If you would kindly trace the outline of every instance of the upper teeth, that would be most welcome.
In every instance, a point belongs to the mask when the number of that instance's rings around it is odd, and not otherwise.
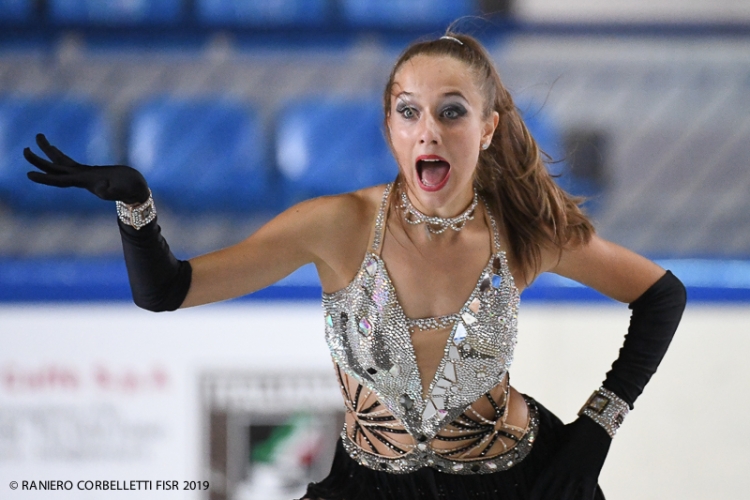
[[[424,159],[421,161],[433,162],[437,162],[442,160],[436,159]]]

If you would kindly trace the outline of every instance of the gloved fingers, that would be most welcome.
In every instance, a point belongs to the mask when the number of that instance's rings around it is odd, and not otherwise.
[[[39,169],[47,173],[54,174],[68,174],[77,172],[80,169],[75,166],[67,166],[52,162],[40,157],[34,153],[29,148],[25,148],[23,152],[24,158],[30,163]]]
[[[59,187],[69,187],[74,186],[65,178],[68,177],[63,175],[45,174],[34,171],[30,171],[32,172],[27,172],[27,177],[32,181],[36,183],[52,186]]]
[[[36,139],[37,144],[47,157],[55,163],[67,167],[71,167],[81,165],[77,162],[76,162],[63,153],[56,147],[51,145],[43,134],[37,134]]]
[[[45,174],[38,172],[32,172],[27,172],[27,177],[32,181],[41,184],[57,187],[80,187],[85,188],[86,186],[84,181],[81,177],[81,175],[73,174]]]
[[[26,160],[34,166],[43,171],[49,173],[62,173],[66,171],[61,170],[60,166],[38,156],[34,153],[28,148],[23,149],[23,155]]]

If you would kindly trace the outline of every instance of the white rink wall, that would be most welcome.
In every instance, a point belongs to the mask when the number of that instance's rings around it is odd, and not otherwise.
[[[750,4],[745,0],[660,0],[656,2],[649,0],[517,0],[514,11],[521,19],[529,21],[564,22],[655,22],[671,23],[678,22],[703,23],[717,22],[730,23],[740,23],[750,21]]]
[[[89,498],[208,498],[204,493],[156,491],[146,492],[10,491],[9,482],[27,480],[202,480],[206,463],[199,377],[209,371],[257,372],[290,369],[330,374],[333,386],[333,373],[324,340],[321,307],[315,303],[250,303],[211,306],[166,314],[151,314],[128,304],[96,305],[29,305],[0,307],[0,499]],[[668,354],[614,442],[600,481],[609,500],[646,499],[742,499],[750,488],[750,429],[747,425],[750,373],[744,365],[750,348],[750,306],[690,305]],[[630,317],[627,306],[531,303],[522,305],[519,342],[512,375],[512,385],[540,400],[565,421],[571,421],[582,403],[601,381],[618,351]]]

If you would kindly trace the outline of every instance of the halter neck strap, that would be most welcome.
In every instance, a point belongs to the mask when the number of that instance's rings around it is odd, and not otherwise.
[[[392,193],[393,183],[388,183],[384,191],[381,203],[375,222],[374,235],[371,248],[372,253],[380,256],[380,248],[382,243],[386,217],[391,191]]]
[[[489,221],[489,224],[491,228],[492,240],[492,252],[494,256],[499,253],[501,249],[501,245],[499,231],[497,223],[484,197],[480,196],[480,200],[484,208],[485,214]]]

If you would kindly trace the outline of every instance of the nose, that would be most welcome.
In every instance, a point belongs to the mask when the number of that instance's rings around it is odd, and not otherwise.
[[[420,144],[439,144],[440,140],[440,134],[439,125],[432,115],[427,113],[421,117],[420,122],[420,133],[419,131]]]

